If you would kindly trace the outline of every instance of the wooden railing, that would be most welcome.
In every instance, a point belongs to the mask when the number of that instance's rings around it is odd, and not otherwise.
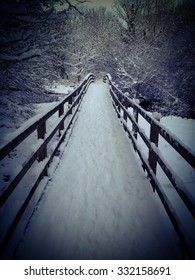
[[[122,122],[124,130],[127,132],[129,137],[132,141],[134,148],[137,152],[141,160],[144,171],[146,170],[154,191],[156,190],[165,209],[174,227],[181,242],[183,251],[188,254],[189,258],[193,258],[194,257],[188,241],[179,219],[172,206],[171,202],[164,191],[156,176],[157,162],[167,177],[194,219],[195,217],[195,200],[186,188],[183,183],[173,171],[168,162],[163,157],[159,151],[158,147],[159,135],[161,135],[183,158],[187,162],[195,169],[195,154],[186,147],[181,141],[170,134],[168,130],[161,126],[159,121],[150,115],[135,102],[126,95],[121,92],[114,84],[110,75],[108,73],[103,80],[108,82],[110,86],[110,93],[113,101],[113,105],[121,122]],[[139,113],[150,125],[150,137],[148,137],[138,123]],[[139,147],[137,139],[137,135],[138,133],[149,150],[149,155],[147,159]],[[130,129],[127,120],[131,121],[132,129]],[[133,113],[130,113],[129,107],[133,108]],[[194,228],[195,230],[195,223]]]
[[[39,184],[42,179],[47,173],[48,168],[54,156],[58,150],[60,146],[64,140],[68,130],[70,127],[78,111],[81,101],[89,86],[94,80],[94,74],[89,74],[79,86],[70,94],[61,101],[53,108],[31,124],[25,129],[19,133],[8,142],[4,145],[0,147],[0,161],[7,157],[10,153],[30,135],[36,131],[37,131],[37,138],[43,140],[35,152],[24,163],[22,168],[19,172],[6,188],[0,197],[0,209],[6,203],[8,199],[11,195],[25,175],[36,161],[43,161],[42,169],[36,181],[32,186],[27,196],[15,216],[5,235],[2,239],[0,247],[0,252],[2,253],[7,245],[23,214],[29,203]],[[58,113],[59,119],[52,130],[47,135],[46,132],[47,122],[57,111]],[[59,131],[57,144],[50,155],[48,155],[47,150],[48,143],[51,141],[54,136]],[[68,109],[64,112],[64,105],[68,103]],[[65,127],[65,120],[67,121]]]

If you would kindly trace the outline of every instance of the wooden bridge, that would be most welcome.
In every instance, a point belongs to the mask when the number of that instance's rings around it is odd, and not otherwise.
[[[30,155],[19,164],[14,172],[10,168],[10,176],[6,186],[0,191],[0,245],[1,258],[32,259],[160,259],[166,258],[195,259],[195,242],[189,236],[189,232],[195,235],[195,200],[158,149],[159,136],[163,137],[190,166],[195,167],[195,155],[178,139],[162,126],[159,121],[150,115],[125,94],[121,92],[113,82],[109,73],[103,78],[104,82],[94,83],[95,78],[93,74],[89,74],[75,90],[45,113],[35,117],[27,127],[20,129],[0,150],[0,162],[14,161],[11,155],[18,148],[20,152],[25,142],[32,136],[36,145],[33,149],[29,149]],[[179,216],[171,200],[158,180],[157,173],[157,166],[161,167],[184,206],[192,222],[186,229],[183,223],[183,217]],[[150,124],[150,133],[149,138],[137,122],[140,115]],[[137,140],[139,134],[148,149],[148,159],[140,148]],[[48,132],[48,124],[54,116],[58,116]],[[135,155],[132,146],[137,153]]]

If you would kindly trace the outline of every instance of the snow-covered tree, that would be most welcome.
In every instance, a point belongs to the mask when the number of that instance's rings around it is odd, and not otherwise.
[[[107,12],[105,8],[100,8],[96,9],[92,9],[83,11],[84,16],[79,16],[73,12],[71,16],[71,34],[70,39],[68,42],[68,48],[66,51],[65,60],[64,64],[68,67],[70,74],[72,78],[77,77],[78,80],[84,75],[89,72],[92,72],[100,77],[106,72],[110,72],[115,73],[113,66],[115,62],[115,56],[116,50],[118,46],[119,30],[116,18],[111,12]],[[119,51],[119,47],[117,51]]]
[[[121,82],[125,89],[132,89],[134,93],[147,101],[152,101],[156,100],[160,106],[162,112],[166,113],[177,113],[185,115],[188,114],[189,104],[188,98],[193,99],[192,94],[194,71],[192,68],[187,70],[186,63],[189,65],[189,61],[194,57],[193,50],[194,49],[193,34],[194,20],[192,16],[194,9],[194,5],[180,3],[180,5],[174,1],[171,2],[166,0],[162,1],[148,0],[149,1],[135,0],[118,0],[115,7],[121,23],[121,39],[124,43],[123,50],[124,54],[124,58],[118,59],[117,73]],[[182,72],[183,82],[181,82],[181,74]],[[186,50],[191,45],[190,51]],[[174,42],[178,41],[178,47]],[[195,110],[191,107],[190,111]]]
[[[60,1],[49,0],[45,1],[41,0],[33,1],[28,0],[20,1],[3,1],[0,5],[0,76],[1,101],[2,103],[1,110],[2,122],[5,117],[11,117],[10,111],[14,112],[16,121],[18,116],[25,106],[33,103],[50,101],[57,97],[52,97],[44,93],[46,85],[50,84],[54,81],[68,77],[63,63],[64,51],[59,50],[61,46],[66,47],[70,32],[69,25],[69,14],[73,10],[80,14],[79,7],[75,4],[79,3],[80,5],[86,1],[62,1],[61,12],[59,8]],[[4,109],[9,105],[9,110]],[[25,118],[30,113],[24,114]],[[32,105],[28,110],[32,111]],[[22,107],[19,110],[18,106]]]

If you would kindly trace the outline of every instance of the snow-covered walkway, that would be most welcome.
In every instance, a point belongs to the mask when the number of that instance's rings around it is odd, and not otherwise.
[[[68,144],[64,151],[61,162],[47,186],[46,191],[43,197],[30,221],[26,231],[19,243],[15,252],[15,257],[20,259],[159,259],[180,258],[176,235],[160,205],[157,196],[153,193],[149,183],[139,164],[131,145],[118,120],[112,106],[108,91],[108,85],[101,82],[96,82],[90,86],[84,99],[72,134]]]

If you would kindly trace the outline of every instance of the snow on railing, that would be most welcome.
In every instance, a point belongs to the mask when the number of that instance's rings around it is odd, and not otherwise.
[[[158,148],[159,136],[160,135],[182,156],[184,160],[194,168],[195,168],[195,153],[188,148],[185,144],[167,129],[161,125],[159,121],[150,115],[134,101],[118,89],[116,85],[112,82],[112,78],[110,74],[107,74],[103,79],[104,82],[108,81],[110,88],[110,93],[113,101],[113,105],[125,131],[127,132],[129,137],[132,141],[134,148],[138,153],[141,160],[144,171],[146,170],[154,191],[156,190],[167,213],[182,243],[184,251],[187,252],[190,257],[193,257],[187,241],[184,235],[184,231],[169,199],[164,192],[162,187],[157,178],[157,162],[162,169],[183,202],[194,219],[195,217],[195,201],[193,197],[186,188],[183,183],[173,171],[169,164],[163,156]],[[148,137],[138,123],[138,119],[139,113],[150,125],[150,136]],[[140,136],[149,150],[149,155],[147,159],[138,145],[137,137],[138,132]],[[127,120],[131,122],[132,126],[132,130],[130,130]],[[128,109],[129,107],[133,108],[133,114],[130,113]]]
[[[17,186],[36,161],[43,163],[41,171],[36,180],[30,188],[30,190],[23,202],[19,210],[16,214],[0,244],[0,253],[4,250],[7,245],[23,214],[29,203],[39,184],[42,179],[47,173],[48,168],[52,160],[66,136],[67,132],[71,125],[78,111],[81,101],[89,86],[94,80],[94,74],[88,74],[75,90],[47,112],[33,118],[28,125],[25,125],[17,131],[13,133],[7,143],[2,144],[0,147],[0,160],[6,159],[10,154],[18,145],[22,144],[25,139],[37,131],[38,144],[30,157],[20,166],[22,166],[20,170],[1,194],[0,197],[0,207],[3,207],[15,189],[17,191]],[[47,121],[58,111],[58,120],[53,129],[48,134],[46,131]],[[51,154],[47,154],[47,146],[56,133],[58,133],[58,141]],[[64,112],[64,104],[68,104],[67,111]],[[66,121],[66,127],[65,124],[65,119]]]

